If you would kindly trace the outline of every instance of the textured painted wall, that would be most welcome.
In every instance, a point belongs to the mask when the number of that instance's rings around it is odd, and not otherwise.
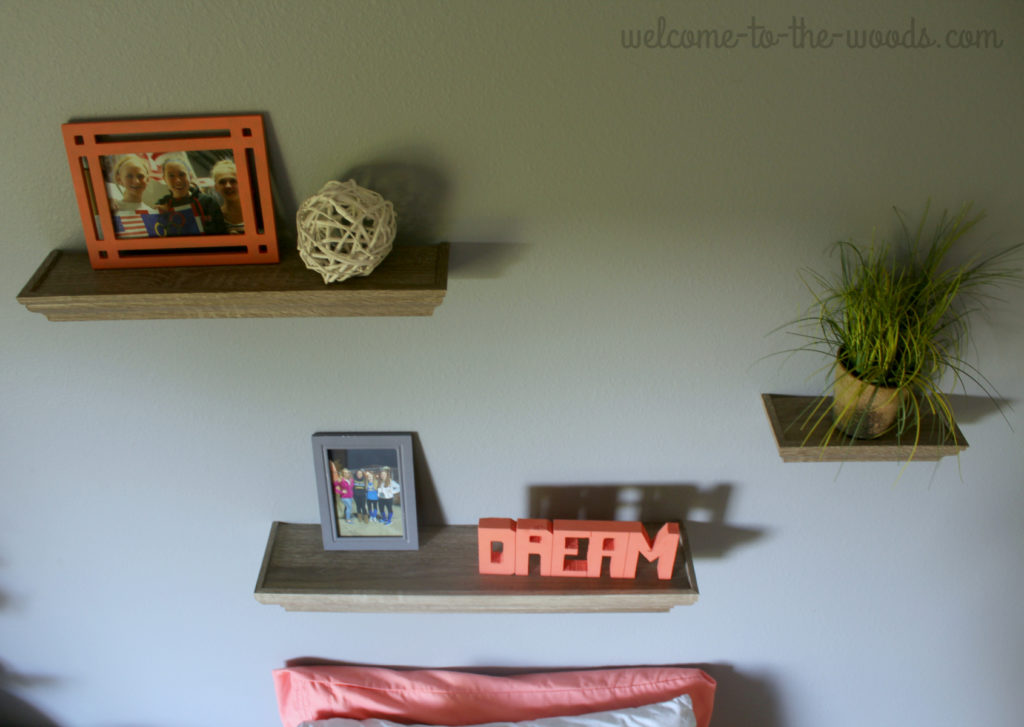
[[[1011,429],[989,407],[962,400],[962,429],[972,445],[960,461],[911,465],[897,484],[895,464],[783,465],[758,400],[761,392],[813,393],[816,361],[758,362],[787,341],[764,335],[808,302],[795,271],[827,264],[830,241],[893,231],[893,203],[916,215],[929,195],[941,206],[972,199],[990,212],[976,249],[1024,239],[1021,208],[1024,12],[1018,3],[862,3],[826,12],[813,3],[415,2],[30,3],[2,1],[4,266],[0,266],[0,653],[6,689],[66,725],[273,725],[276,721],[269,671],[298,656],[416,665],[579,665],[704,662],[720,680],[720,724],[807,727],[861,724],[1016,725],[1021,711],[1024,475],[1021,290],[1016,290],[977,328],[977,361],[1010,404]],[[392,191],[407,239],[453,241],[448,297],[432,318],[51,323],[16,304],[15,295],[51,248],[83,246],[58,125],[71,119],[230,112],[266,113],[280,218],[286,230],[298,204],[327,180],[354,173]],[[417,431],[446,521],[529,514],[567,487],[627,486],[618,505],[656,517],[688,511],[693,535],[701,601],[668,614],[588,616],[296,614],[257,604],[251,596],[270,521],[317,522],[309,435],[331,429]],[[649,31],[654,45],[687,28],[749,33],[731,49],[625,48],[623,30]],[[942,47],[855,50],[844,46],[847,29],[896,29],[901,40],[914,24]],[[995,29],[1000,47],[953,49],[947,30]],[[791,35],[772,48],[752,48],[751,24]],[[833,48],[809,48],[810,29],[828,31]]]

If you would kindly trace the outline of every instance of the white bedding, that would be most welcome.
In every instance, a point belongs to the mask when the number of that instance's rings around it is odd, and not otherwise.
[[[562,716],[515,722],[493,722],[470,727],[696,727],[696,719],[692,709],[692,701],[688,695],[682,695],[671,700],[642,706],[573,716]],[[359,720],[344,718],[332,718],[324,720],[302,722],[298,727],[426,727],[422,725],[406,725],[382,719]]]

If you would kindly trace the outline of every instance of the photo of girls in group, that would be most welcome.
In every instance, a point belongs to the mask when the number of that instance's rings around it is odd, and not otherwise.
[[[107,193],[115,223],[115,235],[118,239],[243,233],[244,229],[236,166],[231,150],[206,150],[156,154],[134,153],[101,157],[107,182]]]
[[[346,449],[328,451],[337,535],[342,536],[403,536],[405,527],[401,503],[401,476],[398,465],[398,453],[394,450],[368,450]]]

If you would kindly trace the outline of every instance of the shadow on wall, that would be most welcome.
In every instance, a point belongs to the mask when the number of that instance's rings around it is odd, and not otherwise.
[[[399,161],[377,161],[354,166],[339,176],[339,180],[351,179],[361,186],[376,192],[394,205],[397,221],[396,241],[402,244],[416,245],[437,243],[444,227],[449,190],[448,178],[440,171],[429,164]]]
[[[270,176],[270,189],[273,202],[273,213],[280,254],[296,251],[296,221],[295,216],[298,206],[292,185],[282,172],[284,166],[283,162],[279,163],[283,156],[274,128],[273,120],[270,114],[262,112],[253,112],[263,116],[268,160],[268,169]],[[285,210],[291,210],[290,214],[286,215]]]
[[[499,279],[511,265],[519,261],[526,252],[528,247],[525,243],[511,242],[460,242],[451,244],[449,271],[450,277],[464,279]]]
[[[397,219],[396,243],[403,245],[435,244],[448,238],[447,209],[451,186],[446,175],[429,163],[411,161],[382,160],[364,163],[350,168],[336,177],[338,181],[353,179],[357,184],[377,192],[394,205]],[[500,277],[508,267],[524,255],[527,245],[510,241],[517,237],[515,221],[506,220],[487,224],[484,229],[472,229],[468,234],[476,241],[452,243],[448,273],[453,277],[487,279]],[[272,118],[264,113],[264,119],[274,216],[281,254],[297,251],[297,236],[295,214],[302,200],[297,199],[291,183],[279,170],[283,168],[281,147],[276,135]],[[78,236],[71,236],[64,247],[77,245]]]
[[[1014,401],[1004,398],[983,396],[951,394],[947,396],[958,424],[968,424],[977,422],[983,419],[994,415],[1006,417],[1013,408]]]
[[[356,165],[332,178],[338,181],[353,180],[361,186],[377,192],[394,205],[397,219],[396,241],[400,244],[433,244],[439,242],[448,200],[449,184],[446,176],[431,164],[411,161],[379,160]],[[297,199],[292,184],[281,174],[275,173],[275,167],[284,167],[276,162],[283,157],[271,118],[264,114],[274,211],[279,237],[279,246],[294,249],[296,240],[296,223],[294,215],[303,200]],[[285,217],[284,210],[290,211]],[[412,157],[423,155],[414,153]]]
[[[692,484],[585,484],[581,485],[533,485],[528,488],[528,511],[531,517],[550,519],[575,519],[633,521],[660,523],[671,521],[685,522],[693,558],[721,558],[737,547],[759,539],[765,532],[760,529],[734,526],[726,522],[727,507],[734,486],[727,484],[718,484],[705,488]]]
[[[54,678],[20,674],[12,670],[0,661],[0,724],[4,727],[58,727],[56,722],[28,703],[11,693],[10,689],[24,688],[49,685],[55,682]],[[11,600],[7,593],[0,591],[0,610],[10,608]]]
[[[425,454],[419,435],[411,432],[413,452],[413,468],[415,485],[417,520],[420,526],[429,526],[440,527],[448,524]]]
[[[15,673],[0,662],[0,725],[7,727],[58,727],[56,722],[28,703],[10,692],[10,688],[37,686],[52,683],[52,679],[41,677],[31,677]]]
[[[58,727],[57,723],[29,704],[11,694],[4,689],[0,687],[0,723],[6,727]]]
[[[397,221],[396,244],[405,245],[435,244],[446,239],[448,234],[447,209],[449,201],[450,185],[444,173],[427,163],[396,161],[375,161],[353,167],[339,176],[339,180],[351,179],[361,186],[379,193],[394,205]],[[453,277],[490,279],[500,277],[508,267],[523,255],[527,246],[509,240],[515,236],[513,221],[489,224],[486,229],[472,230],[473,239],[480,241],[452,243],[450,252],[449,275]]]
[[[707,672],[717,683],[714,709],[711,723],[712,727],[781,727],[785,724],[777,697],[778,690],[773,680],[762,674],[758,675],[739,672],[732,666],[725,664],[698,664],[692,665]]]

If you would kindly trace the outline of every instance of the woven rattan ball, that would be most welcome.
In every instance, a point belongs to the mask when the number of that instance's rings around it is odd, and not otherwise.
[[[341,281],[351,277],[369,275],[391,250],[396,231],[396,218],[393,205],[376,192],[360,187],[353,179],[345,182],[329,181],[314,195],[301,204],[297,214],[298,250],[301,258],[307,267],[321,274],[325,283]]]

